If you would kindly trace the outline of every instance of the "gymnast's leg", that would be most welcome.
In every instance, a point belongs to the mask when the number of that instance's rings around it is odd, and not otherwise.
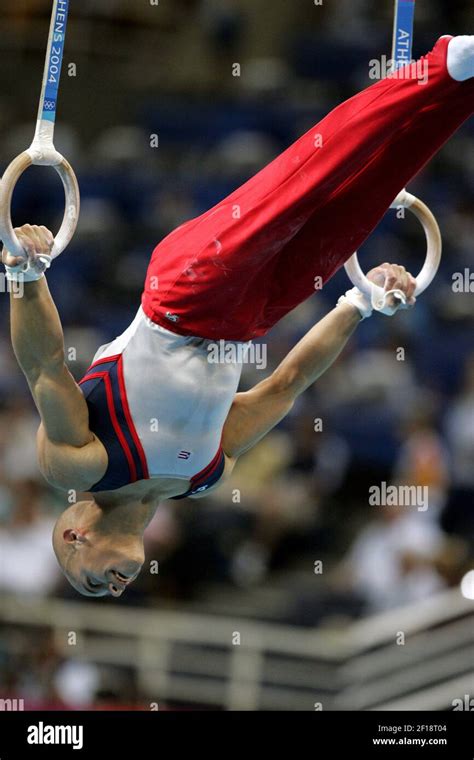
[[[281,317],[314,292],[314,277],[321,276],[324,282],[339,269],[375,227],[400,191],[474,111],[474,79],[470,75],[474,58],[474,37],[458,38],[442,37],[432,52],[420,60],[426,75],[423,83],[402,69],[392,78],[382,80],[339,106],[268,166],[214,208],[170,234],[155,250],[147,277],[142,304],[149,318],[177,332],[216,339],[246,340],[263,334]],[[450,68],[449,48],[452,43],[456,52]]]

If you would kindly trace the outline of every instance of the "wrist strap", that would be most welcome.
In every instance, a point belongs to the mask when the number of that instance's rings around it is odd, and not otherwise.
[[[379,302],[374,290],[372,294],[372,305],[375,310],[386,316],[392,316],[398,312],[399,310],[408,308],[406,296],[399,290],[396,289],[384,292],[383,297]],[[388,296],[395,296],[395,304],[392,306],[387,305]]]
[[[372,297],[370,300],[355,286],[339,299],[338,303],[350,303],[357,308],[363,319],[370,317],[374,310],[387,316],[392,316],[400,310],[410,308],[407,304],[405,295],[400,290],[393,290],[385,292],[382,301],[377,301],[375,288],[372,293]],[[399,301],[392,306],[386,305],[389,296],[395,295]]]
[[[338,305],[344,303],[349,303],[355,307],[359,312],[362,318],[365,319],[371,316],[373,312],[373,307],[371,303],[361,292],[356,286],[346,292],[344,295],[339,298]]]
[[[45,277],[45,272],[51,265],[52,257],[46,254],[42,254],[37,260],[37,266],[31,266],[31,262],[27,261],[15,267],[5,266],[7,281],[14,281],[31,282],[40,280]]]

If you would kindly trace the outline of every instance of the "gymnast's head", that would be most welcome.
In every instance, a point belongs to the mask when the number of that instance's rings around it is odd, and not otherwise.
[[[119,598],[132,581],[138,576],[144,561],[143,535],[140,531],[118,519],[113,510],[105,511],[92,500],[79,502],[66,509],[57,520],[53,533],[53,547],[62,571],[75,590],[85,596],[92,597],[111,596]]]

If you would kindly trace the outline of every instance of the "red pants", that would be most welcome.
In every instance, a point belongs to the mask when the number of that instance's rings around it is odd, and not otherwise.
[[[397,195],[474,111],[474,78],[460,84],[449,76],[446,65],[447,48],[450,38],[441,38],[428,56],[428,82],[423,85],[406,74],[380,81],[342,104],[259,173],[205,214],[182,225],[156,247],[148,270],[142,304],[147,315],[157,323],[177,333],[213,339],[248,340],[265,334],[274,324],[315,291],[315,277],[327,281],[369,236]]]

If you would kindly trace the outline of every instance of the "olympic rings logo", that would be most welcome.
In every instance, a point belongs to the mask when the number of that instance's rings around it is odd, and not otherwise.
[[[56,107],[56,105],[55,101],[47,100],[44,103],[44,110],[47,111],[54,111]]]

